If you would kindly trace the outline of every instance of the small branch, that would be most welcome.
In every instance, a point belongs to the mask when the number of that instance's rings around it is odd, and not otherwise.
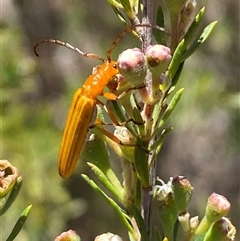
[[[152,25],[153,23],[153,0],[143,0],[143,13],[142,24],[148,24]],[[152,40],[152,28],[146,27],[145,27],[143,31],[142,42],[142,51],[145,52],[146,48],[151,44]]]
[[[141,205],[142,211],[142,215],[146,225],[148,232],[150,231],[150,226],[151,226],[150,222],[151,218],[151,212],[152,198],[149,192],[150,192],[152,187],[148,187],[150,188],[143,188],[142,191],[142,201]],[[143,13],[142,24],[146,24],[153,25],[153,0],[143,0]],[[144,27],[142,31],[142,51],[145,52],[148,46],[152,44],[152,28],[148,27]],[[146,79],[146,86],[148,93],[152,93],[151,85],[152,87],[152,76],[150,72],[150,70],[147,74]],[[152,175],[152,173],[155,173],[155,170],[150,170],[150,175]],[[151,182],[156,177],[151,177]],[[151,159],[150,155],[148,159]]]

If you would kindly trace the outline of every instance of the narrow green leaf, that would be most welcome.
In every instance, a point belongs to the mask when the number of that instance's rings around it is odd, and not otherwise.
[[[137,131],[133,122],[128,120],[130,119],[129,118],[123,107],[118,101],[112,100],[111,101],[107,101],[106,105],[107,107],[111,112],[117,120],[119,125],[124,124],[131,134],[136,138],[138,135]]]
[[[139,4],[139,0],[131,0],[131,2],[132,8],[136,16],[138,14]]]
[[[31,210],[32,206],[33,205],[29,205],[21,214],[21,215],[15,225],[11,233],[7,239],[6,241],[10,241],[14,240],[22,228]]]
[[[143,145],[139,143],[139,140],[135,149],[135,163],[134,161],[136,171],[142,187],[147,188],[150,186],[149,174],[148,163],[148,156],[145,150],[139,147]]]
[[[118,101],[114,100],[109,100],[109,102],[108,100],[106,104],[107,110],[108,108],[117,120],[120,126],[121,123],[127,122],[126,121],[128,117],[126,115],[122,106]]]
[[[117,180],[117,182],[113,182],[110,180],[108,178],[97,166],[91,163],[88,163],[88,164],[101,183],[115,196],[117,197],[120,202],[123,202],[123,198],[124,190],[120,183],[118,179]],[[114,172],[112,170],[108,170],[108,171],[106,174],[108,175],[109,173],[108,172]],[[114,179],[117,178],[114,173]],[[112,174],[109,175],[113,176],[112,175]]]
[[[126,20],[124,15],[119,11],[119,8],[115,7],[117,6],[111,5],[112,8],[115,13],[120,20],[121,21],[125,24],[127,24],[127,20]]]
[[[150,241],[148,234],[147,228],[145,223],[139,211],[136,207],[137,206],[132,205],[132,207],[128,209],[129,213],[134,217],[136,222],[141,235],[141,241]]]
[[[140,136],[140,137],[145,135],[145,130],[144,123],[145,123],[138,108],[136,107],[135,107],[131,110],[133,110],[133,118],[135,121],[137,128],[138,129],[136,138]]]
[[[172,80],[172,86],[176,86],[177,84],[183,69],[184,65],[185,62],[183,60],[182,64],[181,62]]]
[[[141,126],[145,123],[144,122],[139,109],[136,107],[134,107],[132,111],[133,111],[133,116],[136,123],[140,126]]]
[[[12,204],[18,195],[21,189],[22,185],[22,178],[20,175],[17,180],[12,189],[11,192],[7,198],[6,203],[5,201],[4,206],[1,206],[0,212],[0,216],[4,214]]]
[[[98,166],[103,172],[107,172],[111,167],[109,159],[109,155],[105,142],[97,135],[95,135],[93,139],[88,141],[85,146],[82,154],[82,158],[83,158]]]
[[[129,220],[130,219],[121,208],[122,207],[119,207],[117,203],[103,192],[97,185],[94,181],[90,179],[87,175],[83,174],[82,175],[82,176],[87,183],[95,190],[100,197],[104,198],[113,208],[117,215],[120,219],[120,220],[125,226],[130,233],[135,237],[135,233],[133,227],[130,225]]]
[[[187,32],[184,37],[185,43],[185,47],[186,49],[188,45],[191,41],[194,35],[198,29],[199,26],[203,18],[205,11],[205,7],[203,7],[196,16],[194,20],[191,24]]]
[[[109,3],[117,8],[123,8],[123,7],[118,1],[114,0],[107,0]]]
[[[167,45],[166,40],[166,35],[163,31],[159,31],[158,29],[153,28],[153,35],[157,42],[157,43],[165,45]],[[164,17],[163,13],[162,8],[160,5],[158,8],[156,19],[156,25],[160,27],[164,28]]]
[[[131,146],[120,144],[114,140],[112,139],[101,131],[99,127],[95,127],[90,131],[100,137],[101,139],[109,145],[119,157],[125,158],[129,160],[129,162],[133,163],[135,159],[134,158],[134,152],[135,146]],[[93,160],[92,162],[94,163]]]
[[[135,193],[135,205],[138,209],[139,208],[141,207],[142,189],[141,184],[139,179],[137,179]]]
[[[141,115],[136,103],[135,99],[131,91],[128,91],[124,96],[119,99],[119,101],[123,107],[123,108],[127,113],[129,117],[133,119],[134,120],[129,123],[126,123],[126,127],[130,129],[132,135],[136,138],[140,135],[144,135],[145,131],[144,124],[144,122]]]
[[[174,95],[169,104],[161,120],[158,125],[159,126],[155,129],[157,129],[161,128],[165,123],[168,118],[171,114],[175,108],[181,97],[184,90],[184,88],[183,88],[179,90],[174,94]]]
[[[180,64],[182,61],[182,56],[184,49],[185,45],[185,41],[183,39],[178,45],[173,55],[171,62],[169,66],[169,68],[167,72],[166,79],[168,80],[169,78],[170,83],[165,84],[164,86],[162,85],[161,84],[161,88],[163,88],[163,91],[169,89],[172,83],[172,80],[176,73],[178,69]]]
[[[94,140],[92,141],[87,142],[84,150],[82,156],[86,159],[93,165],[97,167],[106,177],[114,186],[117,190],[121,191],[122,186],[119,180],[112,169],[109,158],[109,154],[105,143],[100,137],[96,135]]]
[[[163,238],[159,231],[159,230],[155,225],[153,232],[153,239],[150,239],[156,241],[163,240]]]
[[[190,56],[204,43],[211,33],[212,32],[214,28],[217,23],[217,21],[210,23],[209,25],[205,27],[202,33],[199,38],[196,39],[188,49],[184,53],[181,58],[181,62],[185,60]]]
[[[131,20],[135,19],[134,18],[134,14],[131,6],[130,0],[119,0],[121,3],[126,13]]]
[[[132,87],[130,87],[125,91],[123,92],[125,92],[124,97],[123,95],[120,99],[119,97],[119,101],[124,108],[126,112],[127,112],[130,117],[134,118],[133,111],[134,108],[138,108],[137,107],[135,100],[133,96],[132,91],[127,91]]]
[[[154,156],[157,156],[159,153],[162,147],[163,143],[164,140],[168,133],[172,130],[174,129],[171,127],[168,128],[163,130],[161,134],[160,135],[160,136],[149,149],[150,151],[154,151]],[[153,157],[152,159],[154,160],[155,158]],[[160,129],[156,130],[159,131],[159,130]]]

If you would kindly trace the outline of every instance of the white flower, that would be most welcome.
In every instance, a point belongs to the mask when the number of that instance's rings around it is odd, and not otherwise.
[[[160,185],[156,185],[154,186],[152,191],[151,192],[152,195],[159,201],[163,201],[169,193],[172,193],[172,182],[173,178],[171,176],[170,179],[167,183],[163,183],[165,182],[161,179],[159,178],[155,179],[157,180],[155,181],[160,183]]]

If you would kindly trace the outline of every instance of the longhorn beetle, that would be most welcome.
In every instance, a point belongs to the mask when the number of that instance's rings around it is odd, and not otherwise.
[[[68,115],[60,148],[58,162],[60,176],[66,179],[66,178],[70,177],[75,167],[84,145],[88,132],[89,127],[93,124],[96,118],[96,105],[98,102],[97,96],[102,95],[109,99],[116,99],[117,97],[111,93],[103,93],[104,88],[108,83],[118,72],[116,61],[111,61],[111,53],[117,44],[124,35],[137,27],[146,27],[155,28],[161,31],[166,31],[162,28],[157,26],[153,26],[145,24],[140,24],[127,27],[124,31],[119,34],[106,53],[107,60],[95,54],[90,53],[86,53],[68,43],[53,39],[43,39],[34,46],[34,52],[38,58],[37,47],[43,43],[51,43],[63,46],[76,52],[85,57],[98,59],[104,63],[92,74],[88,77],[82,87],[75,91]],[[109,137],[120,144],[120,141],[115,136],[103,129],[100,129]]]

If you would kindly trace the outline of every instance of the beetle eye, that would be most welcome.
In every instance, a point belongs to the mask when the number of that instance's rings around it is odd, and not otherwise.
[[[113,68],[117,69],[117,65],[115,64],[114,63]]]

